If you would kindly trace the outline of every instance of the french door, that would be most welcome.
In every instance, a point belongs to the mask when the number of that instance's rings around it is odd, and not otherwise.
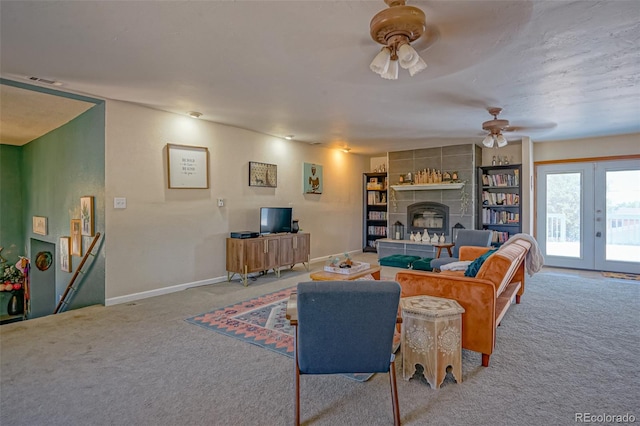
[[[544,256],[546,265],[560,267],[632,273],[640,273],[640,160],[617,160],[576,163],[567,163],[537,166],[536,173],[537,240]]]

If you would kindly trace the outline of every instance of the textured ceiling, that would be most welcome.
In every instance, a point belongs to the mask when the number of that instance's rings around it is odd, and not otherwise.
[[[35,76],[63,82],[61,89],[102,98],[127,101],[181,114],[194,110],[202,112],[205,119],[277,136],[293,134],[296,140],[334,147],[349,145],[353,152],[368,154],[446,144],[450,138],[482,139],[482,122],[491,119],[485,107],[498,105],[512,125],[530,127],[509,137],[531,136],[534,141],[557,140],[640,132],[640,1],[481,1],[407,1],[426,12],[430,32],[438,37],[432,45],[415,43],[429,67],[412,78],[402,69],[398,81],[384,80],[369,70],[369,64],[380,48],[369,36],[369,20],[387,5],[382,1],[291,1],[41,2],[3,1],[0,16],[0,74],[5,78],[24,81],[25,76]],[[14,99],[7,103],[3,94],[1,114],[2,127],[13,125]]]

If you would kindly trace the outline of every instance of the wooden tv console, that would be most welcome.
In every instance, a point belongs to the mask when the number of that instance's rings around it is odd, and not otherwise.
[[[280,268],[286,266],[291,267],[300,262],[309,270],[310,248],[310,233],[282,233],[244,239],[226,238],[226,268],[229,282],[236,273],[241,275],[244,287],[248,285],[248,274],[256,272],[267,272],[272,269],[279,278]]]

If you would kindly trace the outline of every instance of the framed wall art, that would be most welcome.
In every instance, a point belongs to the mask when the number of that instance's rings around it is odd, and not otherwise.
[[[168,188],[173,189],[204,189],[209,188],[209,152],[207,147],[186,146],[171,144],[167,144],[168,184]]]
[[[82,256],[82,244],[81,223],[81,219],[72,219],[70,223],[71,243],[71,256]]]
[[[59,247],[60,267],[62,271],[70,272],[72,271],[70,251],[70,237],[59,237]]]
[[[313,164],[309,163],[304,163],[303,168],[303,181],[304,193],[309,194],[322,194],[323,190],[323,170],[322,165]]]
[[[94,226],[94,196],[84,196],[80,198],[81,202],[81,235],[86,236],[94,236],[95,231]]]
[[[35,234],[43,235],[47,235],[47,218],[45,217],[37,216],[33,216],[33,220],[32,225],[34,235]]]
[[[249,186],[270,187],[277,187],[277,165],[257,162],[249,162]]]

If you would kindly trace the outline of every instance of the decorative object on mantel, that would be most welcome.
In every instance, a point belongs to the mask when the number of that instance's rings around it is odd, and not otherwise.
[[[430,237],[426,228],[423,232],[422,238],[422,242],[428,242],[430,241]]]
[[[445,243],[445,239],[446,241],[444,233],[442,233],[439,239],[439,243]]]
[[[438,235],[434,232],[432,237],[431,238],[430,242],[433,244],[437,244],[439,240],[439,239]]]
[[[412,230],[410,236],[410,241],[415,241],[415,235]]]
[[[448,190],[459,189],[464,187],[464,182],[452,182],[450,183],[424,184],[407,184],[393,185],[389,188],[396,191],[408,191],[415,190],[413,191],[428,190]],[[391,193],[394,191],[390,191]]]

